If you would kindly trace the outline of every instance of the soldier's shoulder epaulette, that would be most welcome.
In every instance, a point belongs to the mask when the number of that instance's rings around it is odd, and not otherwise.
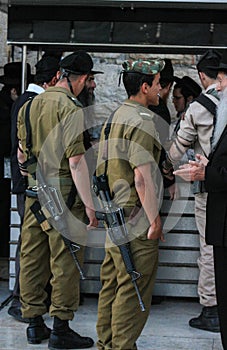
[[[143,120],[151,120],[153,117],[153,113],[148,111],[149,112],[143,111],[138,111],[138,113]]]

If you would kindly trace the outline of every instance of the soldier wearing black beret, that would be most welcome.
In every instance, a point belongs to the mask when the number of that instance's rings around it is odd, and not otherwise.
[[[81,105],[77,97],[84,87],[87,78],[93,67],[93,61],[89,54],[81,49],[67,56],[60,61],[60,70],[57,74],[58,81],[54,87],[50,87],[44,92],[33,99],[30,105],[29,119],[31,128],[30,143],[26,142],[28,134],[25,123],[26,112],[29,102],[20,109],[18,123],[18,135],[24,156],[28,155],[27,159],[20,159],[22,171],[24,160],[30,160],[29,155],[38,160],[39,164],[39,169],[45,179],[47,185],[54,187],[62,200],[61,205],[64,209],[64,214],[61,218],[68,229],[67,233],[73,241],[81,246],[76,256],[81,264],[83,260],[83,244],[86,244],[86,230],[92,226],[97,226],[90,189],[90,185],[86,163],[83,156],[85,152],[83,135],[84,127],[83,113],[80,113]],[[27,196],[25,206],[25,214],[21,235],[22,239],[21,252],[21,270],[20,279],[22,310],[23,317],[28,318],[27,338],[29,343],[37,344],[49,338],[48,349],[79,349],[92,347],[94,342],[90,337],[83,337],[69,328],[69,320],[72,320],[79,304],[79,287],[80,273],[71,254],[66,247],[58,228],[53,223],[51,228],[43,228],[38,222],[30,209],[36,199]],[[49,312],[54,319],[52,330],[45,325],[42,315],[47,311],[45,303],[46,293],[44,289],[49,278],[52,286],[51,301]],[[36,171],[33,177],[29,175],[29,186],[32,187],[38,183],[33,178],[39,179],[40,173]],[[65,218],[73,219],[73,227]],[[75,183],[77,191],[73,191]]]

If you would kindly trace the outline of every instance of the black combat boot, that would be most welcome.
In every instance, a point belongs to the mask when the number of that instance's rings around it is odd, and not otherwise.
[[[43,316],[36,316],[38,317],[30,318],[29,319],[29,325],[27,329],[27,337],[28,343],[33,344],[39,344],[44,340],[49,338],[50,337],[51,329],[46,326],[42,317]]]
[[[189,325],[192,327],[200,329],[205,330],[212,332],[220,332],[219,319],[218,317],[217,306],[213,306],[211,307],[203,307],[201,314],[196,318],[193,318],[189,321]]]
[[[57,317],[55,315],[54,320],[53,330],[51,332],[49,341],[48,345],[48,349],[52,350],[61,349],[82,349],[89,348],[93,346],[94,342],[91,338],[87,337],[83,337],[69,328],[68,321],[69,320],[61,320]]]

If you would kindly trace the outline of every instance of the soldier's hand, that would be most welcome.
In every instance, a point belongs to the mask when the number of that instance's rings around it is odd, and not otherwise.
[[[98,220],[96,218],[95,214],[95,210],[94,210],[90,208],[86,207],[86,213],[88,217],[89,221],[89,224],[87,225],[87,229],[91,229],[95,227],[98,227]]]
[[[156,240],[159,239],[164,242],[165,241],[164,236],[162,229],[162,225],[160,215],[158,215],[150,226],[148,231],[147,238],[152,240]]]
[[[167,188],[168,191],[170,196],[170,200],[177,200],[179,197],[179,191],[178,187],[176,183],[173,184]]]

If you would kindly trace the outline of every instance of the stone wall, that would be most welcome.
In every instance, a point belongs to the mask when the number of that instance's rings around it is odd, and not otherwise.
[[[4,64],[8,62],[8,48],[6,44],[7,38],[7,13],[0,11],[0,67],[2,72],[2,66],[3,68]]]
[[[100,70],[104,72],[104,74],[97,74],[95,79],[97,84],[96,91],[96,101],[103,103],[108,103],[110,100],[114,102],[121,102],[126,98],[126,94],[122,83],[118,87],[119,81],[119,75],[122,69],[121,65],[124,60],[130,57],[132,58],[137,57],[144,57],[144,55],[134,54],[125,54],[107,53],[109,54],[101,53],[92,54],[94,61],[95,65],[95,69]],[[199,80],[195,64],[197,60],[197,57],[193,55],[159,55],[155,54],[156,58],[158,56],[162,58],[170,58],[172,61],[174,69],[174,75],[181,77],[188,75],[199,83]],[[173,120],[176,113],[173,106],[171,96],[173,95],[170,93],[169,106],[171,113]],[[152,54],[147,54],[146,57],[152,57]]]

